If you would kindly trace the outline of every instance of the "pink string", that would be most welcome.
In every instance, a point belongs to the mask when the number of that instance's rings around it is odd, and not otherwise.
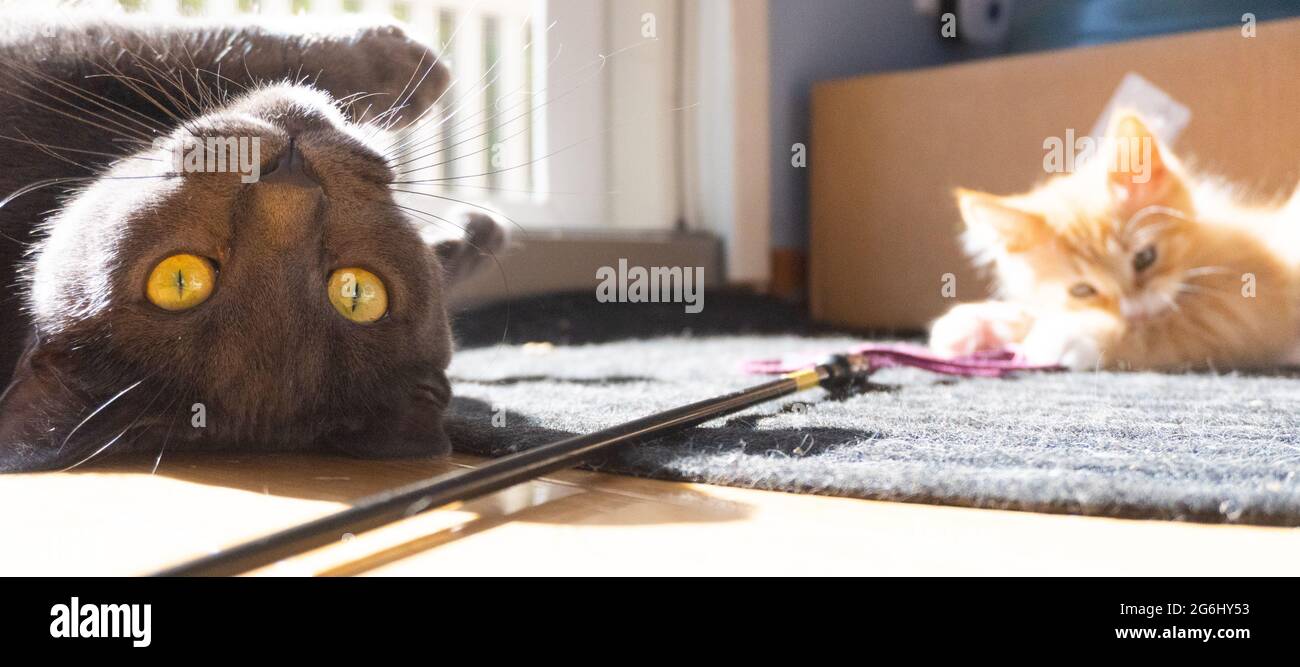
[[[866,357],[869,367],[868,373],[885,368],[904,367],[913,367],[941,374],[965,377],[1004,377],[1017,372],[1041,372],[1062,370],[1061,366],[1028,364],[1021,354],[1011,349],[988,350],[971,355],[951,358],[939,356],[920,346],[900,344],[866,344],[853,349],[848,352]],[[828,356],[801,355],[779,359],[753,360],[745,362],[743,367],[746,372],[753,374],[778,375],[811,368],[824,361]]]

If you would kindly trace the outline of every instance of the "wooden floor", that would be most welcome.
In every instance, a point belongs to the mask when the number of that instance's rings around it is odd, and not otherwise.
[[[1130,521],[875,502],[660,482],[569,470],[451,511],[432,512],[284,562],[262,573],[298,575],[590,575],[594,574],[715,575],[1300,575],[1300,530]],[[0,575],[118,575],[141,574],[345,507],[354,498],[478,461],[463,457],[444,463],[377,462],[307,457],[225,459],[172,457],[151,474],[151,463],[137,462],[68,473],[0,476]]]

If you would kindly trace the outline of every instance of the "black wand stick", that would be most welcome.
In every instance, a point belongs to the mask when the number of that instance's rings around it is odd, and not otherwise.
[[[562,469],[574,467],[598,452],[608,452],[620,446],[644,443],[759,404],[819,386],[831,389],[841,388],[862,373],[870,371],[868,360],[861,354],[837,355],[812,368],[787,374],[780,379],[726,395],[662,412],[594,433],[574,437],[506,456],[466,472],[450,473],[363,498],[348,509],[158,572],[155,576],[231,576],[252,571],[315,548],[338,542],[347,534],[357,534],[428,511],[475,499]]]

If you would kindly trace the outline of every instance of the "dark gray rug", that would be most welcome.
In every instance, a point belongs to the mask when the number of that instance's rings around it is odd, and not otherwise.
[[[911,369],[877,373],[871,385],[844,397],[817,390],[706,425],[688,433],[591,462],[594,469],[658,478],[885,500],[1124,517],[1300,526],[1300,379],[1277,375],[1045,374],[1005,380],[944,378]],[[481,332],[472,325],[450,371],[456,396],[449,432],[461,451],[495,456],[593,430],[756,383],[737,368],[747,358],[833,350],[863,341],[860,337],[827,336],[777,305],[742,297],[722,305],[712,319],[681,319],[666,309],[647,312],[636,306],[588,308],[589,295],[513,305],[513,330],[501,345],[501,309],[479,312]],[[727,335],[724,330],[750,331],[783,328],[800,330],[800,335]],[[642,341],[625,339],[639,332],[656,336]],[[520,345],[524,341],[553,342],[554,346]],[[608,328],[612,342],[594,342]]]

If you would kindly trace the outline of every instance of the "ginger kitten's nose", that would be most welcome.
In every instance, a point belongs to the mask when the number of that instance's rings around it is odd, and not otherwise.
[[[320,188],[319,184],[309,170],[308,166],[296,144],[296,139],[291,138],[288,146],[280,155],[267,173],[262,175],[261,182],[284,185],[302,188]]]

